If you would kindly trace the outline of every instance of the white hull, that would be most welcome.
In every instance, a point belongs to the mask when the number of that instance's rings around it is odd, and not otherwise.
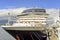
[[[44,27],[13,27],[9,26],[11,27],[3,27],[4,29],[9,30],[44,30]]]

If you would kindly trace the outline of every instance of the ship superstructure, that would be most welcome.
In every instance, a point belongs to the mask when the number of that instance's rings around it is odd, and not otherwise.
[[[17,19],[16,22],[11,25],[5,26],[1,26],[8,29],[11,28],[13,28],[9,30],[18,30],[17,28],[22,28],[23,27],[24,28],[25,26],[26,29],[30,28],[34,28],[34,27],[38,29],[36,30],[40,30],[37,28],[41,27],[45,27],[46,25],[46,20],[49,14],[46,13],[45,9],[32,8],[34,9],[28,9],[23,11],[21,15],[17,15]],[[23,30],[25,29],[21,29]],[[15,28],[16,29],[14,29],[14,28]]]

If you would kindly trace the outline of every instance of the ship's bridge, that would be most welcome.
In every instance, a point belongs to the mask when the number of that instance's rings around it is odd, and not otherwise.
[[[46,13],[46,10],[41,8],[31,8],[26,10],[25,10],[21,13],[25,13],[34,12],[41,12]]]

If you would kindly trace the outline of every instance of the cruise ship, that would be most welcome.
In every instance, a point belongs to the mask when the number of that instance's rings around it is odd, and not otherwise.
[[[9,17],[8,19],[8,23],[9,24],[0,26],[3,28],[10,34],[17,40],[47,40],[49,38],[47,36],[50,36],[48,35],[47,34],[46,29],[46,24],[47,20],[45,19],[47,19],[49,15],[50,14],[46,13],[46,10],[41,8],[30,8],[25,10],[24,10],[21,15],[17,15],[17,17],[15,18],[17,18],[16,22],[15,22],[11,25],[10,26]]]

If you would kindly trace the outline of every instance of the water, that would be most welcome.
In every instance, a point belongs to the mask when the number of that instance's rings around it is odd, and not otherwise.
[[[6,24],[8,21],[7,19],[3,20],[0,20],[0,25]]]

